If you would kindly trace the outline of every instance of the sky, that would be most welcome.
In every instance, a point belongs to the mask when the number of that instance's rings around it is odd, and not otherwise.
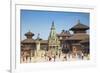
[[[81,23],[86,25],[89,26],[90,15],[89,13],[75,12],[68,12],[52,11],[47,11],[31,10],[21,10],[20,13],[21,16],[20,17],[21,21],[20,19],[21,23],[21,38],[22,40],[26,38],[25,37],[24,34],[29,31],[33,32],[35,35],[32,37],[35,39],[37,38],[38,34],[40,34],[40,38],[45,39],[45,40],[48,39],[48,38],[50,31],[51,26],[53,21],[54,21],[54,23],[56,30],[57,33],[61,33],[62,30],[65,29],[63,30],[68,30],[75,25],[76,25],[78,20],[80,20]]]

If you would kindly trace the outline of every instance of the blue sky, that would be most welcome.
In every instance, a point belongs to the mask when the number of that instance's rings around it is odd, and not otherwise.
[[[21,10],[21,17],[20,15],[21,21],[21,39],[25,39],[25,38],[24,34],[29,31],[29,30],[35,34],[35,36],[33,38],[35,39],[37,36],[39,32],[41,38],[44,39],[48,39],[49,34],[50,32],[50,30],[52,23],[53,20],[56,28],[56,32],[59,33],[64,29],[64,30],[68,30],[75,25],[76,25],[76,24],[79,19],[81,23],[89,26],[89,22],[90,18],[88,17],[90,17],[89,13],[72,12],[68,12],[52,11],[47,11],[31,10]]]

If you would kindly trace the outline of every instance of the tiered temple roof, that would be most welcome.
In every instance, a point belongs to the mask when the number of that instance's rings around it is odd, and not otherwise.
[[[89,27],[79,22],[81,21],[79,20],[78,19],[78,23],[69,30],[73,30],[71,31],[80,30],[88,30],[89,28]]]
[[[78,19],[78,23],[69,30],[72,30],[74,32],[73,35],[68,39],[71,40],[83,40],[89,38],[89,36],[86,32],[87,29],[88,31],[89,27],[81,23],[80,22]]]
[[[74,34],[70,37],[69,38],[68,40],[83,40],[89,38],[89,35],[85,33],[76,33],[78,34]]]
[[[28,31],[25,35],[27,38],[20,43],[24,43],[22,44],[26,43],[35,43],[35,41],[32,37],[34,36],[34,33],[33,33],[29,31],[29,33]]]

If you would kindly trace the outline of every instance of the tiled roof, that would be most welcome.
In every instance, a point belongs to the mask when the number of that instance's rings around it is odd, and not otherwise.
[[[35,43],[35,40],[33,39],[26,39],[21,42],[23,43]]]
[[[26,33],[25,36],[34,36],[34,33],[33,33],[29,31],[29,32]]]
[[[81,23],[80,24],[80,20],[77,24],[70,29],[71,30],[83,29],[85,29],[86,30],[90,28],[88,26]]]
[[[74,34],[70,37],[69,38],[68,40],[83,40],[89,38],[89,35],[85,33],[76,33],[78,34]]]
[[[56,35],[59,36],[67,36],[65,37],[71,36],[71,35],[69,31],[61,30],[63,31],[59,34]]]
[[[86,39],[85,39],[79,42],[82,43],[89,43],[89,38],[88,38]]]

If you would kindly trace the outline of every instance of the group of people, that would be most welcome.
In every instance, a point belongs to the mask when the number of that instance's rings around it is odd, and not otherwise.
[[[84,60],[85,56],[86,57],[84,53],[81,51],[79,51],[76,53],[71,52],[67,53],[63,53],[55,55],[47,56],[47,61],[53,61],[51,60],[55,61],[59,60],[62,61],[73,60],[71,59],[78,60]]]
[[[83,52],[82,54],[82,51],[80,51],[76,53],[71,52],[65,53],[60,52],[62,53],[50,54],[48,52],[46,53],[42,53],[40,56],[34,57],[34,60],[35,60],[35,58],[39,58],[39,59],[37,60],[35,61],[37,61],[37,63],[40,58],[40,60],[47,61],[53,61],[54,62],[59,60],[60,61],[65,61],[74,59],[78,59],[83,60],[85,56]],[[24,54],[22,57],[23,62],[29,60],[30,60],[30,62],[33,60],[31,56],[30,56],[25,53]]]

